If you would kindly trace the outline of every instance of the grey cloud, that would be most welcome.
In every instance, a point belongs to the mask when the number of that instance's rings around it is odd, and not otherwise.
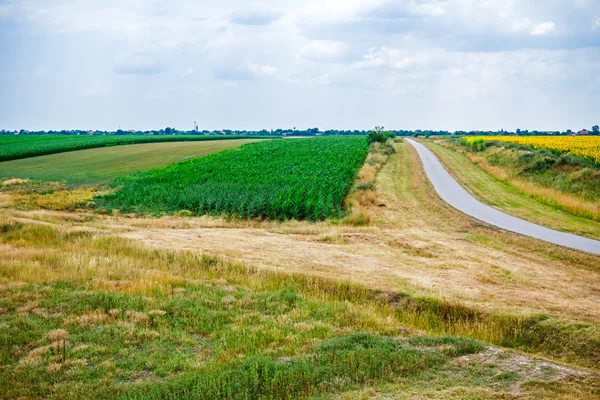
[[[236,81],[253,80],[254,76],[247,70],[241,69],[238,67],[225,66],[213,69],[213,77],[220,80],[229,81]]]
[[[281,18],[283,14],[268,8],[260,4],[255,4],[235,11],[231,14],[230,21],[235,24],[256,26],[267,25]]]
[[[446,13],[442,3],[436,1],[426,2],[401,2],[388,0],[383,2],[363,6],[358,12],[358,16],[377,19],[408,19],[440,16]]]
[[[390,45],[399,38],[410,37],[427,42],[430,46],[459,51],[507,51],[521,49],[574,49],[600,46],[600,37],[589,14],[595,15],[594,7],[577,7],[565,0],[552,0],[553,7],[545,7],[545,2],[538,1],[533,4],[523,4],[511,5],[506,2],[486,2],[488,10],[483,3],[455,1],[407,1],[401,2],[387,0],[369,4],[358,9],[351,18],[316,21],[309,18],[298,20],[298,27],[307,38],[343,41],[369,46]]]

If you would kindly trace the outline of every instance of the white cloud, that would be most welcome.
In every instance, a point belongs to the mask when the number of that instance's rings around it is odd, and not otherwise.
[[[262,65],[251,63],[245,63],[241,64],[239,68],[243,71],[246,71],[256,78],[272,78],[278,76],[279,72],[279,68],[273,66],[267,65]]]
[[[194,69],[192,68],[190,68],[186,70],[181,74],[182,79],[183,78],[184,78],[192,76],[194,73]]]
[[[512,29],[517,32],[529,32],[529,35],[534,36],[541,36],[546,35],[554,31],[556,27],[554,22],[549,21],[545,22],[534,23],[528,18],[522,18],[524,19],[517,20],[512,23]]]
[[[311,61],[324,62],[333,61],[337,60],[345,54],[348,48],[348,47],[345,43],[337,41],[319,40],[314,40],[309,43],[300,50],[297,57]]]
[[[555,29],[555,23],[553,22],[544,22],[538,24],[534,26],[530,33],[530,35],[535,36],[540,36],[548,34],[554,31]]]
[[[42,69],[37,70],[36,73],[38,75],[47,75],[48,73],[48,71],[47,70],[42,68]]]
[[[596,17],[593,27],[593,30],[599,29],[600,27],[600,17]]]
[[[523,18],[525,19],[514,21],[512,24],[512,29],[516,31],[529,30],[530,30],[532,25],[532,21],[528,18]]]
[[[225,66],[214,70],[214,76],[218,79],[226,81],[242,81],[259,80],[280,79],[280,71],[277,67],[269,65],[263,65],[247,62],[246,63],[242,63],[233,68],[229,66]]]
[[[364,69],[386,67],[390,68],[401,69],[408,67],[412,62],[411,58],[407,56],[405,51],[384,46],[379,48],[371,48],[368,53],[364,55],[363,60],[355,64],[357,68]]]
[[[219,30],[213,34],[211,39],[208,42],[203,48],[203,51],[207,53],[212,57],[218,57],[221,55],[226,54],[234,47],[239,45],[244,42],[243,37],[236,36],[233,32],[229,31]]]
[[[321,86],[326,86],[331,84],[331,78],[330,74],[326,73],[322,74],[320,76],[313,80],[314,83]]]
[[[434,17],[442,16],[446,13],[445,9],[442,5],[438,4],[417,4],[415,7],[415,11],[417,14]]]

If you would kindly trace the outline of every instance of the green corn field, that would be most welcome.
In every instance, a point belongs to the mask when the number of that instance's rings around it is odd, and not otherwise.
[[[123,212],[132,212],[158,214],[171,214],[185,209],[196,215],[230,215],[242,218],[317,220],[341,216],[344,212],[342,203],[353,184],[356,173],[364,161],[368,150],[368,145],[365,137],[323,137],[309,139],[268,141],[245,145],[240,148],[180,163],[119,179],[114,184],[117,188],[116,192],[97,199],[97,205],[107,209],[119,209]]]

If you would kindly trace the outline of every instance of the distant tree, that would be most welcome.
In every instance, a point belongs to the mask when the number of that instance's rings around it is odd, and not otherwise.
[[[396,137],[396,133],[391,131],[385,131],[383,126],[377,126],[367,134],[367,138],[370,144],[371,143],[378,142],[382,143],[387,141],[388,139]]]
[[[592,129],[593,133],[597,135],[600,134],[600,127],[597,125],[593,126]]]

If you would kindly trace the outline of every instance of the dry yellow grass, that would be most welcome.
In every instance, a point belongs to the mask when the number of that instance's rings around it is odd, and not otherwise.
[[[508,183],[522,191],[524,193],[533,197],[540,202],[553,206],[568,212],[574,215],[581,215],[592,219],[596,221],[600,221],[600,203],[588,201],[580,197],[554,189],[555,188],[542,187],[524,179],[517,177],[511,176],[505,169],[490,165],[488,161],[483,157],[470,153],[466,153],[467,157],[485,171],[500,180]]]
[[[4,180],[2,183],[2,186],[8,186],[22,184],[28,182],[28,180],[24,179],[15,178],[13,179]]]
[[[97,188],[91,187],[69,188],[59,183],[47,183],[40,184],[9,186],[4,195],[10,195],[12,199],[12,203],[18,208],[33,209],[43,209],[61,211],[72,211],[93,201],[94,196],[97,195]]]
[[[344,202],[346,209],[350,210],[349,215],[342,219],[342,224],[352,226],[364,226],[368,225],[372,222],[372,218],[369,208],[375,205],[381,205],[376,192],[373,188],[375,187],[377,174],[385,164],[390,156],[386,153],[393,149],[393,144],[390,140],[388,143],[372,143],[364,165],[359,170],[357,179],[353,189],[347,197]]]
[[[364,183],[373,182],[377,173],[378,170],[374,165],[366,164],[360,169],[359,174],[359,182],[357,183]]]
[[[372,190],[360,190],[355,193],[354,196],[359,205],[365,207],[371,206],[377,204],[377,200],[378,200],[376,191]]]

